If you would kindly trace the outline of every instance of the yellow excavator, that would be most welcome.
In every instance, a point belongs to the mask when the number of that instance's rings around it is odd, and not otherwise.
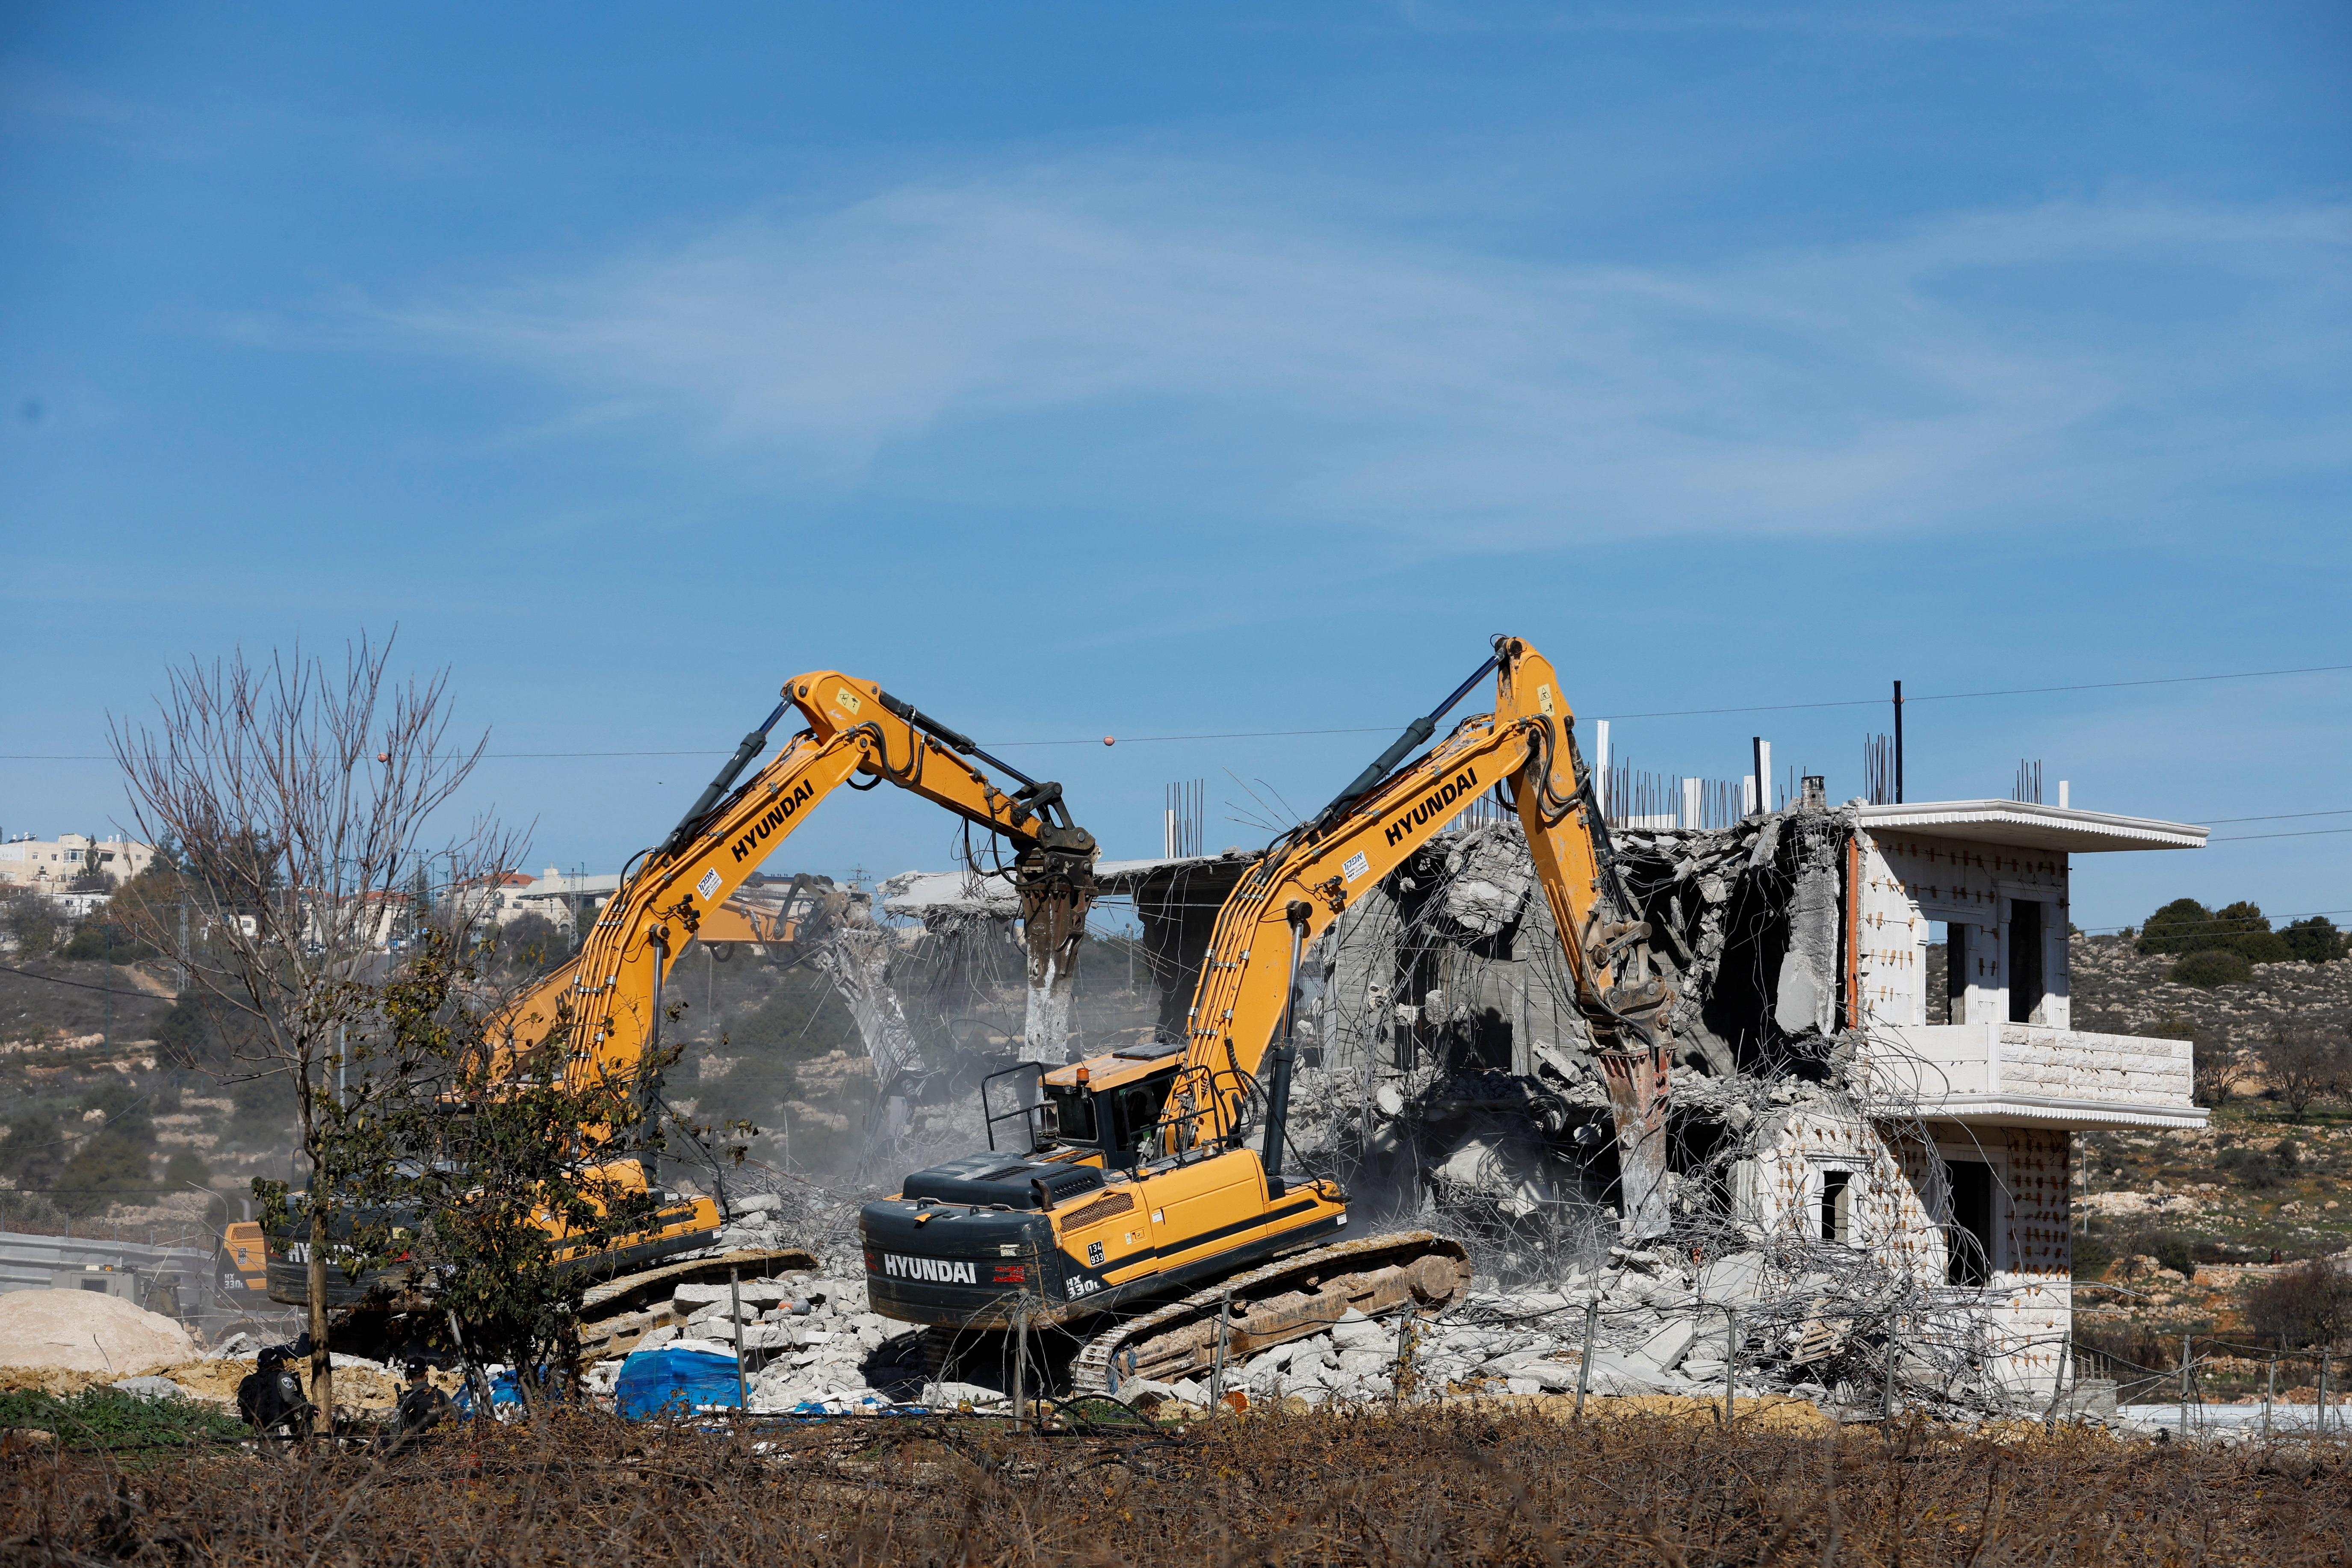
[[[1292,1177],[1285,1161],[1298,968],[1306,946],[1483,793],[1492,787],[1521,821],[1564,951],[1579,1005],[1607,1073],[1631,1237],[1661,1229],[1670,992],[1615,872],[1605,823],[1574,741],[1572,716],[1551,665],[1520,638],[1499,637],[1492,658],[1433,711],[1417,721],[1316,818],[1280,837],[1231,893],[1218,919],[1183,1038],[1125,1048],[1016,1080],[1002,1111],[982,1086],[992,1151],[915,1173],[895,1196],[865,1205],[860,1220],[870,1303],[876,1312],[929,1328],[934,1363],[964,1359],[998,1331],[1055,1331],[1076,1341],[1065,1376],[1073,1393],[1113,1393],[1132,1378],[1171,1380],[1319,1330],[1347,1310],[1441,1310],[1466,1291],[1472,1268],[1460,1244],[1424,1230],[1349,1238],[1347,1194],[1330,1179]],[[1494,711],[1466,719],[1414,763],[1391,773],[1490,671],[1496,675]],[[995,1150],[999,1125],[1019,1152]]]
[[[632,860],[578,952],[505,1008],[494,1024],[517,1057],[560,1027],[568,1028],[574,1072],[631,1082],[649,1112],[658,1104],[657,1062],[667,977],[689,942],[791,941],[794,898],[774,913],[729,901],[818,804],[840,785],[868,790],[887,780],[1008,839],[1034,981],[1073,959],[1092,896],[1096,840],[1071,819],[1059,784],[1033,780],[877,685],[830,670],[794,677],[766,720],[751,731],[663,843]],[[662,1189],[649,1151],[601,1173],[616,1193],[653,1192],[661,1202],[653,1226],[586,1260],[606,1279],[591,1301],[624,1305],[642,1285],[676,1284],[679,1267],[658,1268],[661,1258],[711,1247],[725,1219],[719,1200]],[[273,1236],[267,1266],[270,1299],[298,1305],[309,1300],[308,1247]],[[338,1307],[398,1296],[408,1271],[398,1265],[351,1279],[340,1269],[329,1270],[328,1302]],[[807,725],[747,782],[736,784],[785,714],[796,708]],[[968,758],[980,758],[1019,784],[1007,794]]]

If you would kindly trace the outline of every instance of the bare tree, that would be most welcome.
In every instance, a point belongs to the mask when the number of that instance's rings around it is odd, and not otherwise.
[[[385,948],[412,919],[410,885],[427,869],[446,888],[511,866],[521,846],[482,819],[435,846],[425,841],[429,822],[478,765],[487,736],[462,750],[448,748],[447,671],[401,682],[387,676],[392,640],[377,645],[364,636],[348,647],[339,672],[300,648],[252,664],[242,655],[173,669],[152,728],[116,719],[109,738],[127,779],[141,838],[178,842],[193,919],[184,948],[176,931],[149,935],[182,958],[195,984],[247,1019],[240,1078],[285,1073],[295,1081],[299,1142],[311,1174],[307,1248],[311,1404],[331,1420],[333,1407],[326,1301],[333,1194],[320,1179],[335,1122],[335,1069],[347,1031],[368,1026],[391,962]],[[460,925],[474,918],[474,900],[450,897],[445,915]]]
[[[2345,1078],[2347,1063],[2346,1040],[2336,1029],[2308,1026],[2281,1026],[2260,1049],[2264,1071],[2297,1121],[2302,1121],[2312,1100],[2335,1091]]]
[[[2192,1046],[2193,1101],[2210,1107],[2227,1106],[2238,1084],[2252,1075],[2252,1066],[2231,1040],[2225,1031],[2200,1031],[2190,1036]]]

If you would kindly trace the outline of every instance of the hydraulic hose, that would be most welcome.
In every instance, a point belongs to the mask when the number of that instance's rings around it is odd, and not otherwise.
[[[681,819],[662,846],[662,854],[670,854],[681,848],[695,826],[733,785],[751,759],[764,747],[769,733],[784,713],[789,703],[782,700],[757,729],[745,736],[734,753]]]
[[[1430,712],[1412,721],[1402,734],[1318,815],[1318,826],[1328,821],[1385,778],[1403,757],[1427,742],[1447,712],[1499,664],[1499,655],[1488,658],[1476,670]]]

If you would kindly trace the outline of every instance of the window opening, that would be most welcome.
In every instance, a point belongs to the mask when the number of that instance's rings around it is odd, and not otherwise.
[[[1821,1240],[1844,1245],[1853,1244],[1853,1196],[1852,1172],[1827,1169],[1822,1173],[1819,1232]]]
[[[2011,948],[2009,972],[2009,1020],[2013,1023],[2031,1023],[2043,998],[2043,905],[2038,900],[2012,900],[2010,927]]]
[[[1082,1086],[1049,1086],[1047,1089],[1047,1109],[1046,1133],[1066,1142],[1090,1144],[1098,1139],[1094,1096]]]
[[[1949,1161],[1951,1223],[1947,1227],[1948,1258],[1948,1284],[1958,1286],[1983,1286],[1990,1279],[1994,1188],[1990,1165],[1982,1161]]]
[[[1939,921],[1928,923],[1923,986],[1926,1025],[1946,1025],[1960,1021],[1954,998],[1959,994],[1958,978],[1962,958],[1954,936],[1961,928]]]

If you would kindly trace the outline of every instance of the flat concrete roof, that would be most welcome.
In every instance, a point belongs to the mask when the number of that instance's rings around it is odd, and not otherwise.
[[[1095,869],[1097,889],[1107,893],[1128,893],[1153,879],[1179,874],[1234,877],[1262,858],[1263,851],[1248,851],[1240,853],[1173,858],[1097,861]]]
[[[1861,826],[1874,832],[1906,828],[1941,838],[2076,853],[2203,847],[2210,829],[2197,826],[2007,800],[1976,800],[1858,806]]]

